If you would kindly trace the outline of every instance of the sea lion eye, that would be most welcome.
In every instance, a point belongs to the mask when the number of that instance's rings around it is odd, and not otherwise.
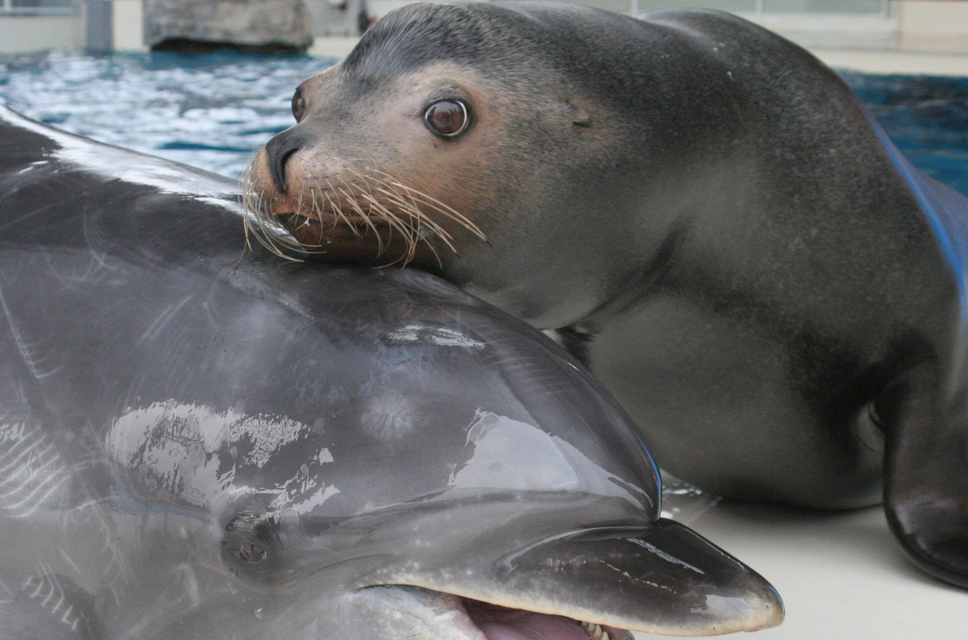
[[[297,122],[301,120],[305,114],[306,106],[306,102],[299,89],[297,89],[292,97],[291,106],[291,110],[294,117]]]
[[[456,137],[465,131],[469,125],[470,119],[467,106],[461,101],[448,99],[436,102],[430,105],[424,113],[424,121],[430,130],[441,137],[450,138]]]

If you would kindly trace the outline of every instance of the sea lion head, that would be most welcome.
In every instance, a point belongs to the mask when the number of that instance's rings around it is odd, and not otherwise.
[[[571,282],[595,277],[594,263],[607,270],[605,254],[621,251],[627,233],[614,227],[606,240],[601,233],[588,233],[587,224],[604,224],[602,212],[620,207],[630,188],[612,189],[623,177],[623,159],[629,145],[621,106],[588,97],[598,90],[595,68],[606,65],[594,51],[575,52],[563,47],[562,25],[581,24],[587,9],[576,7],[551,14],[560,24],[520,8],[474,5],[412,5],[387,15],[366,33],[347,59],[298,86],[292,104],[297,124],[274,137],[254,158],[244,178],[247,205],[265,224],[281,223],[303,247],[320,254],[324,260],[408,264],[429,269],[539,326],[561,326],[595,304],[572,293],[558,295],[563,270],[574,266]],[[579,19],[563,22],[560,14],[571,12]],[[600,20],[620,21],[626,18],[610,15]]]

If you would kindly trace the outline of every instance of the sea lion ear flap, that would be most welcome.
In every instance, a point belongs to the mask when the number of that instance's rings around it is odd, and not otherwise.
[[[936,367],[926,363],[911,369],[894,382],[885,393],[890,399],[885,402],[887,411],[883,418],[886,433],[885,482],[885,506],[889,524],[910,558],[922,569],[942,580],[968,589],[968,441],[968,420],[963,387],[954,393]]]
[[[582,127],[588,127],[592,126],[592,119],[589,113],[573,102],[575,101],[568,99],[570,100],[566,100],[566,104],[570,111],[572,122],[574,125]]]

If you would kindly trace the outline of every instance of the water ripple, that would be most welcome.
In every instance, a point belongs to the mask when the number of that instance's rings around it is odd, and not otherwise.
[[[278,57],[225,53],[190,55],[167,53],[92,56],[58,50],[47,54],[0,58],[0,99],[11,108],[46,123],[108,143],[156,155],[237,178],[251,154],[276,133],[293,124],[289,105],[294,88],[303,80],[328,68],[334,61],[305,56]]]

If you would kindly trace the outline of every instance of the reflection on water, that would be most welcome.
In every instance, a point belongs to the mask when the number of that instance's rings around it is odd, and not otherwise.
[[[0,102],[35,119],[106,142],[154,154],[237,178],[251,153],[276,133],[293,123],[289,105],[294,88],[306,78],[328,68],[334,61],[303,56],[278,57],[233,53],[189,55],[171,53],[125,54],[96,57],[67,52],[0,58]],[[968,194],[968,78],[934,78],[903,76],[873,76],[844,72],[843,77],[869,106],[895,142],[920,170]]]

